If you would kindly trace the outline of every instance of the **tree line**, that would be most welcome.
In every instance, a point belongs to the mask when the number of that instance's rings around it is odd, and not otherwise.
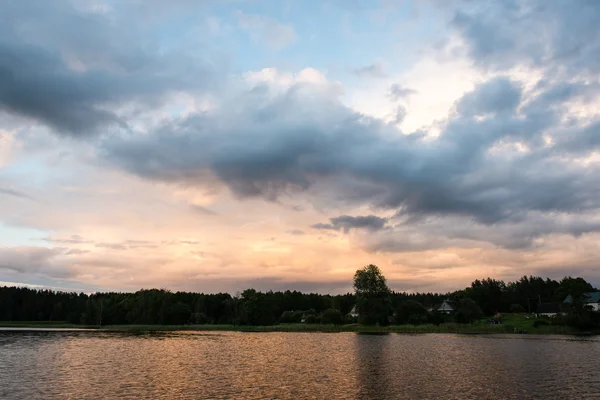
[[[359,322],[365,324],[411,323],[442,323],[446,317],[430,310],[446,299],[451,299],[457,307],[457,312],[453,319],[458,322],[469,322],[485,315],[490,316],[500,312],[534,312],[538,303],[561,302],[569,294],[576,296],[596,289],[582,278],[566,277],[559,281],[531,276],[507,283],[489,278],[474,281],[469,287],[451,293],[417,293],[395,292],[389,289],[385,278],[377,266],[370,265],[357,271],[354,281],[354,293],[334,295],[288,291],[270,291],[264,292],[248,289],[234,296],[227,293],[207,294],[187,292],[173,292],[163,289],[148,289],[135,292],[77,293],[19,287],[0,287],[0,321],[64,321],[75,324],[94,325],[121,325],[132,324],[155,325],[211,324],[270,325],[281,323],[315,323],[338,324],[358,322],[350,313],[355,306],[359,316]]]
[[[427,302],[420,302],[416,299],[406,298],[405,294],[398,295],[389,289],[386,279],[376,265],[369,265],[356,271],[354,278],[354,285],[359,322],[363,324],[373,324],[386,325],[391,323],[415,325],[429,323],[438,325],[444,322],[471,323],[486,316],[491,317],[503,312],[520,313],[535,311],[538,305],[544,303],[562,303],[569,294],[572,299],[567,310],[554,320],[555,323],[580,328],[600,327],[600,312],[596,312],[586,306],[583,300],[584,293],[598,290],[582,278],[565,277],[561,281],[523,276],[520,280],[507,283],[489,278],[472,282],[470,287],[445,295],[444,306],[450,306],[449,313],[439,307],[427,307]]]

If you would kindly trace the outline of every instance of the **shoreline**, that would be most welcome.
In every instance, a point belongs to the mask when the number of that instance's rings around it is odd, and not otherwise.
[[[423,334],[427,333],[442,334],[453,334],[490,335],[497,334],[532,335],[555,335],[588,336],[600,335],[600,330],[582,331],[562,326],[545,326],[526,330],[526,332],[516,333],[510,326],[496,325],[483,326],[479,325],[443,324],[438,326],[432,325],[394,325],[382,327],[353,324],[349,325],[287,324],[268,326],[211,325],[117,325],[95,326],[61,323],[44,322],[40,323],[30,322],[0,322],[0,330],[5,331],[42,331],[105,332],[171,332],[175,331],[234,332],[259,332],[336,333],[387,334],[391,333],[406,334]]]

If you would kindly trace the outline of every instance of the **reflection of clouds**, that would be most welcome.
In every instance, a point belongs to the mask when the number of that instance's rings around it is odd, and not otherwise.
[[[600,392],[600,383],[591,372],[597,367],[599,339],[580,340],[563,337],[502,336],[434,335],[403,335],[391,334],[383,336],[348,334],[289,333],[182,332],[152,333],[56,332],[16,333],[0,332],[0,398],[17,398],[196,399],[200,398],[287,399],[455,399],[585,398]]]

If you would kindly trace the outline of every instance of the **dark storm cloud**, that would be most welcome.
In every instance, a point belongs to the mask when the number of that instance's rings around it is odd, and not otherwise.
[[[330,218],[330,224],[324,224],[320,223],[311,226],[316,229],[321,229],[342,231],[347,234],[352,229],[365,229],[371,231],[375,231],[382,230],[387,222],[387,219],[373,215],[365,216],[359,216],[355,217],[346,215]]]
[[[477,90],[469,93],[460,100],[457,105],[458,111],[463,115],[484,115],[490,113],[495,113],[504,112],[513,113],[518,105],[521,103],[521,96],[522,92],[521,87],[504,76],[499,78],[493,79],[478,86]]]
[[[474,61],[481,65],[497,69],[511,68],[517,64],[526,64],[543,67],[550,67],[554,72],[560,70],[578,74],[596,74],[600,69],[600,3],[594,0],[561,0],[491,1],[463,2],[463,6],[455,13],[453,25],[460,33],[469,46],[469,52]]]
[[[72,74],[55,55],[47,54],[44,50],[32,48],[26,49],[0,44],[0,106],[2,110],[29,117],[46,123],[60,132],[75,134],[80,134],[95,129],[98,125],[117,124],[126,125],[113,113],[99,108],[102,103],[116,100],[119,94],[110,90],[111,86],[118,89],[119,83],[103,73],[90,73]]]
[[[68,1],[55,0],[36,2],[11,2],[4,4],[0,22],[0,110],[33,119],[49,126],[61,134],[72,135],[88,134],[110,126],[127,128],[127,122],[116,110],[118,106],[127,102],[138,102],[148,107],[159,101],[160,97],[172,91],[206,86],[210,75],[204,61],[188,55],[161,53],[151,37],[143,36],[143,29],[127,15],[106,15],[77,9]]]
[[[450,247],[459,248],[472,248],[475,242],[486,243],[506,249],[519,250],[538,247],[536,240],[551,235],[565,235],[577,238],[589,233],[600,232],[600,219],[593,217],[547,215],[543,213],[535,213],[529,215],[521,221],[509,221],[488,225],[475,223],[459,217],[433,218],[427,218],[423,220],[397,224],[383,232],[367,235],[358,244],[365,250],[371,252],[385,252],[398,253],[438,249]]]
[[[383,209],[396,209],[399,215],[457,215],[470,218],[484,224],[523,219],[530,212],[582,212],[595,210],[600,204],[597,166],[584,166],[549,156],[542,138],[562,116],[563,109],[535,110],[528,114],[516,112],[522,97],[520,85],[504,77],[498,77],[477,87],[457,102],[456,111],[436,140],[426,140],[420,135],[402,135],[394,127],[352,111],[330,97],[313,94],[306,97],[303,87],[293,87],[283,94],[270,96],[267,92],[250,91],[236,98],[236,103],[212,114],[197,114],[173,124],[168,124],[148,135],[112,140],[105,143],[104,154],[109,160],[143,177],[170,182],[210,185],[226,184],[239,198],[258,197],[274,200],[285,194],[307,191],[317,195],[335,191],[337,197],[356,205],[364,204]],[[530,146],[530,152],[489,152],[494,146],[505,142],[521,142]]]

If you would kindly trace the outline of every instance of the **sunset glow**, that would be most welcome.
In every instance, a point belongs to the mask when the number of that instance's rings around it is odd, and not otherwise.
[[[567,1],[533,11],[522,2],[366,1],[188,1],[55,0],[3,4],[0,16],[0,283],[83,291],[132,291],[144,288],[234,293],[247,288],[332,293],[351,291],[354,271],[367,264],[379,265],[394,291],[451,291],[488,276],[508,281],[530,274],[558,279],[566,275],[581,276],[599,287],[600,221],[600,35],[595,34],[599,9],[592,1],[588,7],[570,8]]]

